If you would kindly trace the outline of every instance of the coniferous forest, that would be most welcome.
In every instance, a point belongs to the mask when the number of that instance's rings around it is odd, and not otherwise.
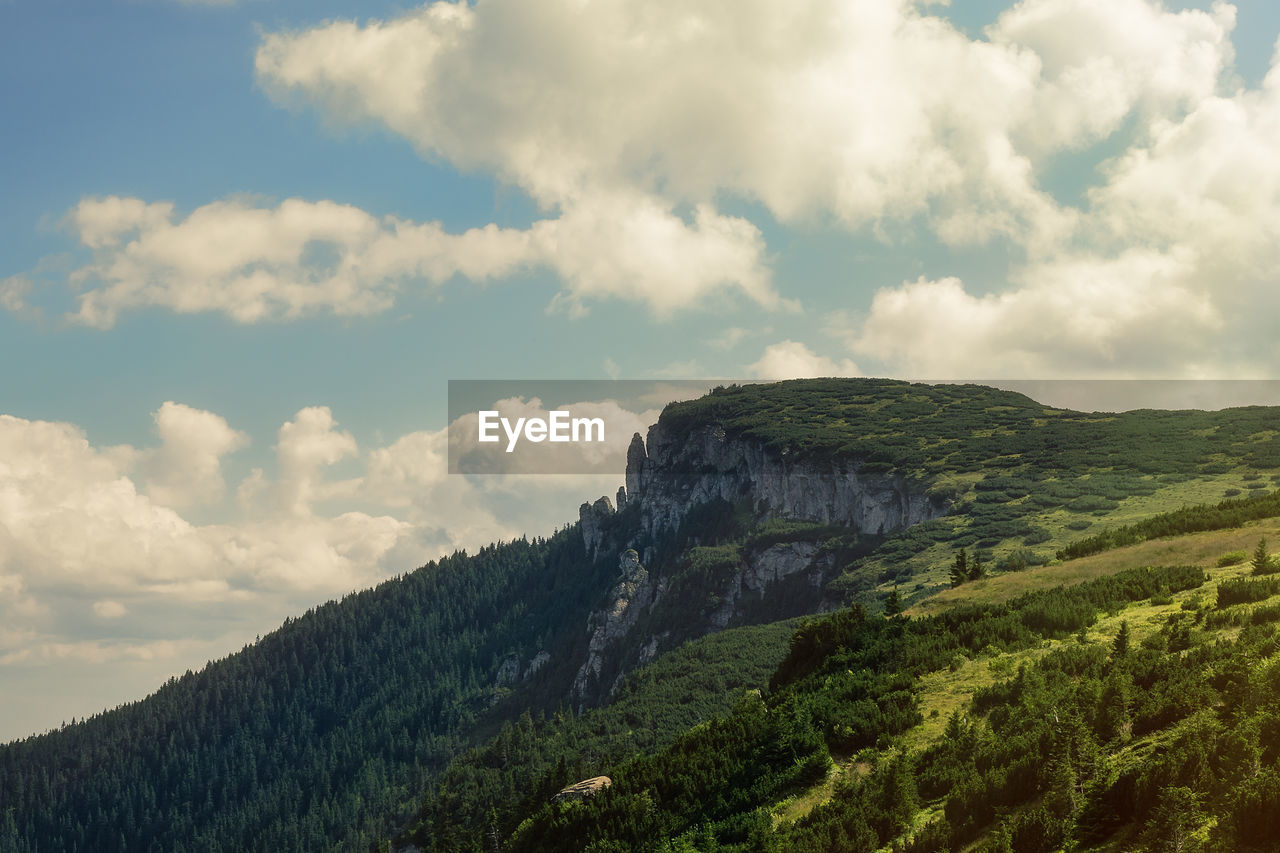
[[[237,653],[169,681],[148,698],[0,748],[0,851],[300,850],[541,851],[830,851],[1280,850],[1280,565],[1266,543],[1280,540],[1280,412],[1269,409],[1100,415],[1051,409],[1019,395],[973,387],[830,380],[725,388],[663,412],[667,435],[712,428],[800,464],[850,465],[941,501],[941,515],[900,530],[864,531],[722,499],[690,505],[668,530],[647,525],[638,502],[599,520],[596,540],[572,523],[548,538],[522,539],[454,555],[307,612]],[[604,775],[610,784],[581,799],[557,796],[568,785]],[[810,568],[765,579],[762,569],[802,558]],[[643,574],[620,575],[619,557],[644,561]],[[643,612],[619,621],[644,588]]]

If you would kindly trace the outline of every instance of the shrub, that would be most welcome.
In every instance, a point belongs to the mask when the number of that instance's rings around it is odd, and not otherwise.
[[[1280,578],[1272,577],[1252,579],[1244,578],[1224,581],[1219,584],[1217,594],[1217,605],[1220,609],[1234,604],[1249,603],[1261,601],[1280,592]]]

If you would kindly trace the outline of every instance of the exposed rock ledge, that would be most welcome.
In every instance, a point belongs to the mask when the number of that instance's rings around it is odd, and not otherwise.
[[[569,801],[586,799],[595,795],[612,785],[611,777],[605,776],[597,776],[578,782],[563,789],[553,797],[553,801]]]
[[[605,652],[610,642],[622,638],[636,622],[640,614],[659,598],[663,590],[652,579],[640,561],[636,550],[628,549],[620,555],[619,566],[622,576],[609,597],[610,605],[589,615],[587,628],[589,635],[588,656],[576,675],[572,690],[573,695],[580,698],[586,695],[593,679],[599,677],[603,667]]]
[[[647,442],[637,433],[629,446],[626,479],[627,500],[641,505],[641,525],[648,534],[674,529],[693,506],[717,499],[747,502],[758,520],[778,518],[837,524],[872,534],[896,531],[945,514],[948,504],[925,494],[923,488],[895,476],[864,473],[859,462],[846,459],[806,459],[795,461],[776,456],[757,443],[727,438],[725,430],[712,424],[692,433],[671,436],[660,423],[650,427]]]

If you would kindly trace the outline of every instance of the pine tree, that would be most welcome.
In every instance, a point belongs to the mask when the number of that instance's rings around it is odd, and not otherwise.
[[[1112,670],[1105,680],[1099,699],[1096,726],[1099,736],[1104,740],[1127,740],[1130,735],[1132,724],[1131,710],[1132,696],[1132,681],[1123,668]]]
[[[1259,541],[1254,551],[1251,562],[1253,575],[1262,575],[1272,573],[1275,569],[1270,558],[1266,538],[1262,537]]]
[[[1167,787],[1161,791],[1157,804],[1147,825],[1148,849],[1173,853],[1182,853],[1201,848],[1192,834],[1202,819],[1201,810],[1201,799],[1191,788],[1179,787]]]
[[[969,568],[968,577],[969,580],[977,580],[985,577],[985,570],[983,566],[980,552],[976,548]]]
[[[901,614],[902,608],[897,583],[895,583],[893,588],[886,598],[885,605],[885,616],[888,618],[895,618]]]
[[[1113,643],[1113,658],[1118,660],[1123,658],[1128,654],[1130,639],[1130,631],[1126,620],[1121,622],[1119,630]]]
[[[957,587],[969,579],[967,563],[967,556],[965,550],[961,549],[956,555],[953,567],[950,572],[950,582],[952,587]]]

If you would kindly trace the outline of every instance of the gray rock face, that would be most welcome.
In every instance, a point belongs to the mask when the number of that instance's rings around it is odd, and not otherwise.
[[[551,657],[547,651],[539,651],[530,661],[522,677],[526,679],[530,677],[550,661]]]
[[[737,611],[739,601],[746,592],[764,593],[769,585],[799,572],[814,570],[813,580],[820,584],[827,571],[833,568],[831,555],[822,553],[818,544],[810,541],[775,544],[756,555],[745,560],[733,576],[721,597],[721,603],[710,619],[716,628],[727,628]]]
[[[898,477],[865,473],[857,462],[833,460],[792,460],[766,451],[762,445],[728,438],[723,429],[711,424],[691,433],[669,434],[658,424],[649,429],[647,442],[637,433],[628,448],[626,485],[617,492],[617,509],[638,507],[639,528],[629,535],[654,536],[675,529],[697,505],[720,499],[749,507],[757,522],[782,519],[838,525],[873,534],[893,532],[946,513],[947,503],[929,498],[920,486],[911,486]],[[587,618],[588,652],[574,679],[571,695],[582,703],[609,693],[611,685],[600,683],[604,673],[618,673],[611,687],[615,689],[628,669],[651,661],[674,626],[656,627],[652,636],[631,637],[626,661],[607,658],[620,653],[618,644],[661,599],[669,581],[655,582],[634,550],[627,549],[619,557],[619,578],[606,600]],[[744,596],[767,595],[770,585],[806,571],[816,591],[835,569],[834,557],[813,540],[777,544],[745,556],[723,589],[714,593],[720,601],[703,624],[677,627],[681,636],[698,635],[727,627],[742,613]],[[605,522],[616,512],[607,496],[580,508],[581,533],[590,557],[632,544],[605,536]],[[654,552],[647,549],[645,559],[651,561]]]
[[[518,681],[520,674],[520,662],[518,656],[512,655],[504,660],[500,665],[495,678],[495,687],[509,687],[513,685]]]
[[[720,427],[707,426],[693,434],[670,435],[657,423],[649,431],[647,444],[636,433],[628,453],[627,490],[629,501],[640,503],[643,527],[648,534],[674,529],[692,506],[719,498],[735,503],[745,500],[759,521],[777,518],[845,525],[866,533],[893,532],[946,513],[947,505],[909,487],[900,478],[862,473],[857,463],[833,460],[803,460],[796,463],[769,453],[759,444],[729,439]]]
[[[603,531],[602,526],[605,520],[614,514],[614,507],[607,496],[602,496],[593,504],[583,503],[580,507],[580,527],[588,556],[594,556],[603,541]]]
[[[635,624],[640,614],[653,604],[662,592],[658,584],[653,583],[647,571],[640,562],[637,552],[628,548],[620,557],[619,566],[621,577],[609,596],[609,604],[589,616],[587,628],[589,637],[587,658],[575,676],[572,692],[578,698],[585,696],[593,680],[600,677],[607,648],[611,642],[622,638]]]
[[[636,433],[630,443],[627,454],[625,487],[629,498],[633,498],[638,495],[643,471],[647,458],[645,443],[640,434]]]

